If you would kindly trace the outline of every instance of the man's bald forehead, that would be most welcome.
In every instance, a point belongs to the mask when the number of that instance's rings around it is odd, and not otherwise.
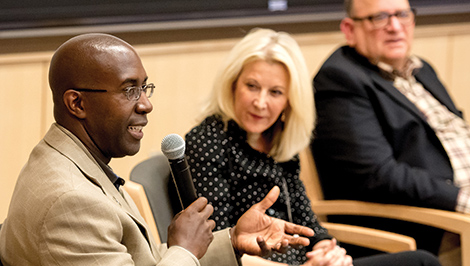
[[[91,60],[96,56],[102,54],[110,54],[122,52],[134,51],[134,48],[129,44],[123,40],[109,34],[93,33],[87,34],[79,35],[70,39],[59,47],[52,58],[51,67],[54,67],[55,61],[60,65],[62,57],[71,62],[72,60],[76,62]]]
[[[109,34],[93,33],[76,36],[70,39],[60,46],[55,53],[51,61],[49,75],[49,82],[52,90],[60,95],[68,88],[80,85],[78,83],[85,83],[84,86],[88,82],[87,75],[99,71],[100,65],[104,62],[109,62],[123,54],[130,53],[136,53],[133,47],[123,40]]]
[[[79,48],[85,49],[89,48],[90,49],[100,50],[102,51],[106,50],[111,46],[125,46],[132,49],[132,46],[123,40],[116,37],[108,34],[96,33],[92,33],[86,34],[76,36],[70,39],[60,46],[57,51],[60,51],[62,49],[71,49],[69,48],[81,49]]]
[[[69,60],[88,60],[97,55],[105,53],[109,54],[114,52],[134,50],[132,46],[123,40],[116,37],[108,34],[94,33],[79,35],[70,39],[60,46],[55,53],[52,59],[52,67],[56,60],[60,61],[61,57],[65,57]]]

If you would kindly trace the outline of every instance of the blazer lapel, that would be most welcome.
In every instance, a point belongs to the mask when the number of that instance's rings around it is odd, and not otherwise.
[[[365,74],[370,77],[372,82],[378,86],[373,86],[373,87],[383,91],[392,99],[407,110],[413,115],[417,117],[427,124],[426,119],[416,106],[404,95],[397,89],[393,86],[393,80],[386,80],[381,76],[379,68],[375,65],[370,62],[367,58],[357,53],[355,49],[344,45],[343,49],[346,57],[351,57],[351,60],[358,62],[358,64],[364,68]]]
[[[141,229],[142,233],[151,247],[152,252],[156,252],[156,245],[147,224],[137,208],[129,195],[121,187],[119,191],[116,188],[106,175],[101,169],[99,165],[96,162],[95,164],[99,169],[100,173],[95,173],[94,178],[84,171],[84,175],[90,179],[94,179],[98,181],[98,186],[100,186],[104,194],[111,200],[120,206],[135,222]]]
[[[371,77],[374,83],[378,84],[377,88],[380,88],[399,104],[401,105],[411,113],[422,120],[427,124],[426,118],[424,116],[418,108],[404,95],[393,85],[393,81],[389,80],[385,80],[380,74],[376,72],[372,72]]]
[[[113,201],[117,203],[128,215],[138,224],[141,229],[142,233],[151,247],[152,252],[156,252],[156,245],[147,224],[142,216],[141,216],[139,211],[135,204],[125,190],[121,187],[119,191],[116,188],[104,173],[100,174],[97,178],[98,181],[102,180],[100,183],[104,194]],[[86,177],[88,175],[85,173]]]
[[[442,84],[437,78],[433,73],[433,75],[429,75],[428,71],[419,71],[416,75],[416,79],[442,104],[446,106],[450,111],[459,116],[461,116],[461,112],[457,109],[444,86]]]
[[[155,251],[155,244],[146,223],[133,203],[130,197],[125,197],[125,191],[122,195],[112,183],[99,165],[80,140],[70,132],[57,124],[53,124],[44,138],[46,142],[73,162],[77,166],[87,179],[100,188],[105,195],[115,204],[121,207],[140,227],[145,229],[143,233],[153,251]]]

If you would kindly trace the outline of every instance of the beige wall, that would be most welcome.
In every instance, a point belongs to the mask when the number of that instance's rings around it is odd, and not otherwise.
[[[195,123],[202,102],[210,89],[213,77],[219,65],[228,51],[238,39],[200,41],[142,45],[136,46],[147,70],[150,82],[154,82],[157,87],[156,93],[151,100],[154,105],[154,110],[149,116],[149,125],[145,128],[141,151],[135,156],[112,160],[111,165],[118,174],[127,179],[133,166],[155,152],[159,152],[161,139],[169,133],[177,133],[183,136]],[[0,55],[0,80],[2,81],[0,103],[1,146],[0,163],[0,222],[5,219],[10,199],[18,174],[35,144],[41,139],[53,121],[51,97],[47,83],[47,70],[52,51],[34,53]],[[448,87],[458,106],[468,114],[470,110],[470,92],[466,89],[470,83],[470,74],[468,70],[470,59],[470,23],[462,23],[442,26],[421,26],[416,29],[415,53],[425,58],[433,64],[443,81]],[[294,34],[301,47],[307,60],[310,73],[315,74],[321,64],[332,51],[343,42],[342,34],[338,32]]]

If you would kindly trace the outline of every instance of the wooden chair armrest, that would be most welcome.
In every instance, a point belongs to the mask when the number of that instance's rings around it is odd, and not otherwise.
[[[161,244],[161,240],[157,230],[157,228],[153,214],[144,189],[142,185],[132,181],[127,180],[123,188],[124,188],[131,197],[136,205],[141,215],[146,222],[157,244]]]
[[[403,251],[416,250],[416,241],[411,237],[390,232],[369,228],[357,226],[324,222],[322,225],[330,231],[328,232],[341,242],[355,245],[390,253]]]
[[[327,215],[360,215],[377,217],[381,217],[413,222],[428,225],[448,231],[460,234],[466,232],[470,232],[470,216],[468,215],[455,212],[433,209],[400,205],[374,203],[350,200],[325,200],[323,201],[312,202],[312,208],[316,214]]]
[[[449,211],[425,208],[400,205],[374,203],[350,200],[325,200],[323,201],[316,201],[312,202],[312,208],[317,215],[357,215],[388,218],[418,223],[431,226],[455,233],[460,235],[462,254],[462,266],[470,266],[470,215]]]

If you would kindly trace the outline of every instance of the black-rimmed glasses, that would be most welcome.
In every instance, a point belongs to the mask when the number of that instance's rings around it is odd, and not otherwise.
[[[143,91],[148,99],[149,98],[153,95],[153,94],[155,87],[154,83],[149,83],[149,84],[141,86],[131,86],[124,89],[123,91],[129,101],[138,101],[140,98]],[[91,92],[108,92],[107,90],[99,89],[76,88],[71,88],[71,89],[76,91]]]
[[[389,24],[390,20],[391,17],[395,16],[402,25],[409,25],[415,21],[416,11],[415,9],[411,8],[412,9],[398,11],[392,14],[386,12],[382,12],[368,16],[362,17],[351,17],[354,21],[358,21],[369,20],[374,28],[377,29],[382,28]]]

